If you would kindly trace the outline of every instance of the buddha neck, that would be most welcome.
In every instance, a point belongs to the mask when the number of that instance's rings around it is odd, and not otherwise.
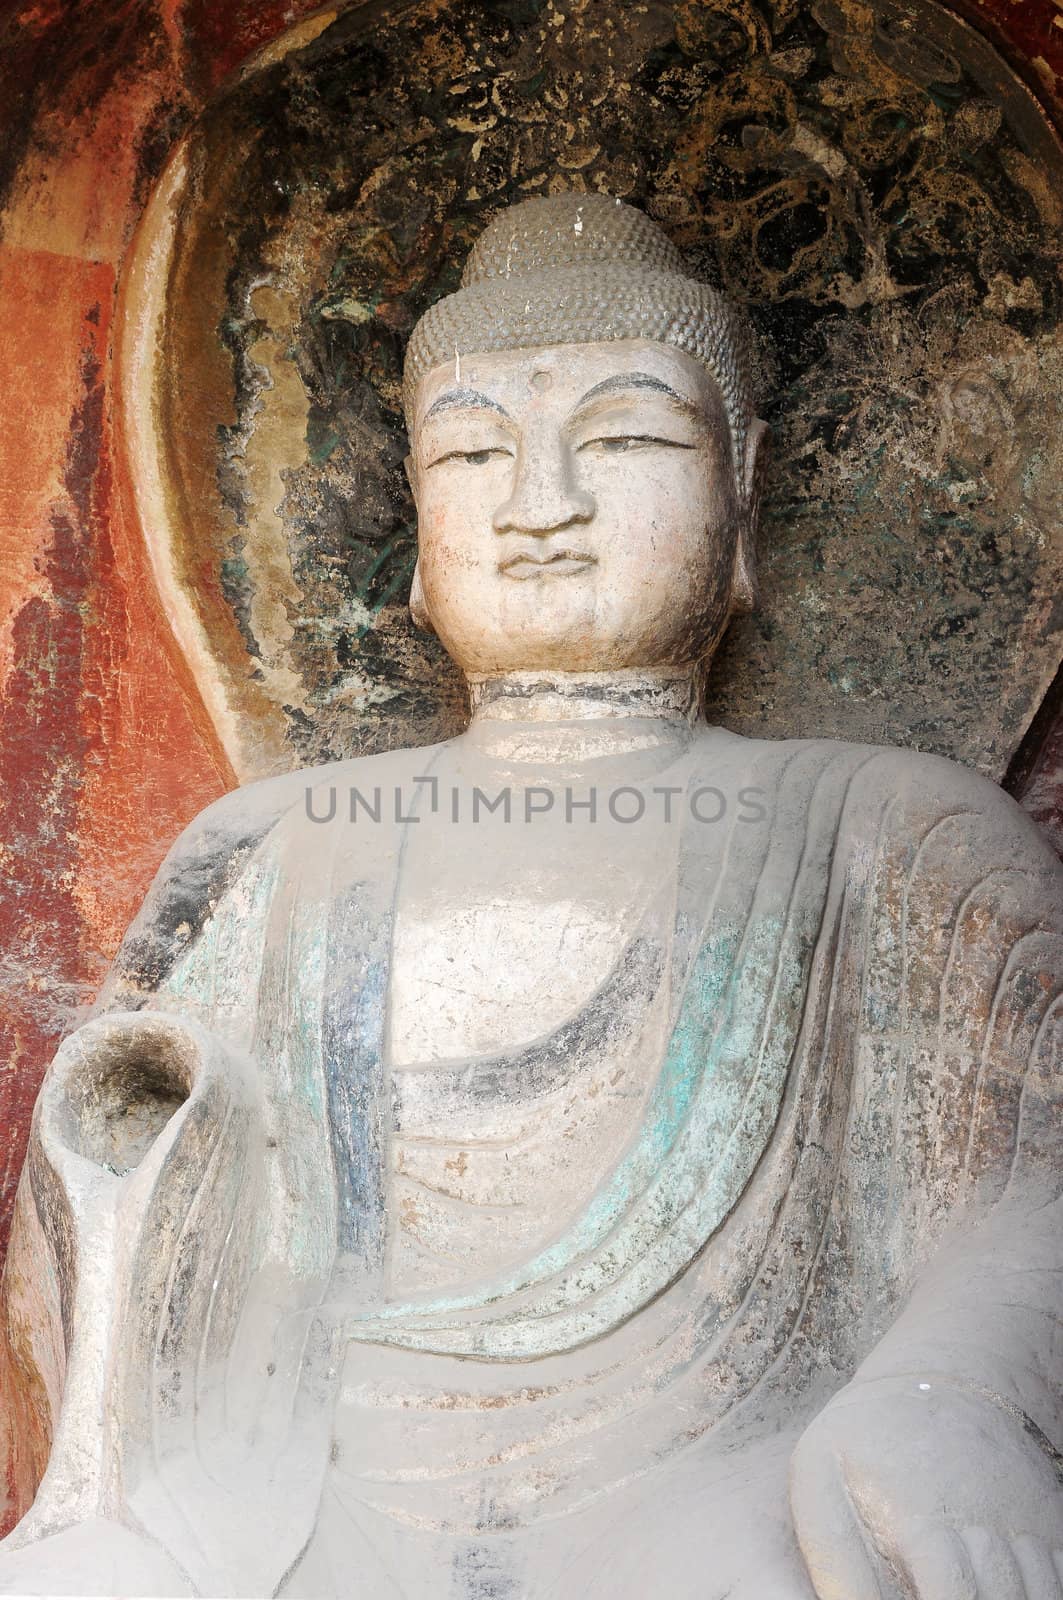
[[[677,753],[688,744],[701,710],[701,696],[694,671],[629,669],[610,672],[526,671],[489,676],[468,676],[472,714],[468,738],[487,754],[520,761],[585,760],[643,750]]]

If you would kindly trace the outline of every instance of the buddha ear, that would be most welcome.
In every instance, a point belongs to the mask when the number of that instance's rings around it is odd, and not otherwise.
[[[436,632],[427,607],[420,575],[419,561],[414,568],[409,601],[409,610],[415,625],[424,631],[432,634]],[[417,480],[416,465],[412,453],[405,457],[403,465],[416,505],[417,491]]]
[[[768,425],[759,418],[753,418],[747,434],[742,477],[742,510],[740,514],[736,546],[732,604],[735,612],[749,612],[756,608],[758,597],[755,557],[755,544],[767,457]]]
[[[412,619],[417,627],[430,634],[436,633],[427,605],[423,590],[418,562],[415,566],[413,576],[409,601],[409,608]]]

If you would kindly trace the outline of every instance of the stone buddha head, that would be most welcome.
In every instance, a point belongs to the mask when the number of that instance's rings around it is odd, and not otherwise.
[[[732,614],[754,603],[753,551],[759,455],[766,427],[754,417],[744,331],[730,307],[716,292],[686,275],[678,252],[649,217],[604,195],[570,195],[529,200],[506,210],[487,227],[468,260],[459,291],[432,306],[413,330],[405,365],[405,404],[411,442],[408,470],[417,508],[419,555],[410,604],[416,621],[436,632],[456,662],[472,677],[536,670],[686,672],[713,652]]]

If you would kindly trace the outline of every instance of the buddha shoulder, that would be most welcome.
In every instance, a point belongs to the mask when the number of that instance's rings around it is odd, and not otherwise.
[[[883,837],[908,840],[914,849],[947,831],[953,869],[961,873],[979,859],[988,867],[1020,867],[1054,885],[1057,896],[1063,883],[1063,866],[1037,824],[998,784],[960,763],[934,754],[895,747],[822,739],[760,740],[709,728],[698,736],[697,781],[733,787],[756,797],[759,808],[777,817],[789,813],[796,825],[798,809],[810,810],[822,800],[822,784],[830,779],[848,788],[848,821],[861,833],[880,826]]]
[[[937,755],[894,748],[873,749],[873,761],[868,773],[884,797],[890,796],[896,815],[891,830],[904,829],[916,844],[946,833],[954,870],[963,875],[979,864],[988,869],[1010,867],[1030,873],[1054,885],[1057,897],[1063,884],[1063,866],[1040,829],[1024,809],[999,785],[965,765]]]
[[[134,921],[127,932],[95,1010],[134,1009],[143,1004],[199,936],[218,904],[236,885],[260,846],[285,821],[316,828],[311,818],[324,817],[331,808],[336,819],[348,816],[351,793],[389,795],[395,787],[407,793],[414,778],[432,758],[435,746],[366,756],[304,769],[253,782],[222,796],[198,814],[179,836],[164,859]]]

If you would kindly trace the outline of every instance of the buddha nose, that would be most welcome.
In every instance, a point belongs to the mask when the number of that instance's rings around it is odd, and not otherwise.
[[[549,445],[540,438],[522,448],[519,454],[509,497],[498,508],[493,517],[493,526],[497,533],[515,532],[543,536],[575,524],[587,523],[593,518],[596,508],[594,497],[579,485],[569,448],[561,440]]]

